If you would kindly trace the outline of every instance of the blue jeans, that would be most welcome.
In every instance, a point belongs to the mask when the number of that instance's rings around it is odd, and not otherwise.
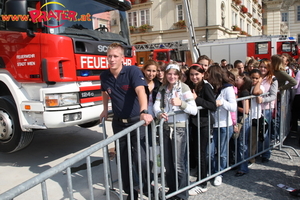
[[[243,125],[240,131],[240,134],[237,140],[237,161],[239,162],[249,157],[249,147],[248,149],[249,143],[249,136],[250,130],[249,117],[247,117],[244,121]],[[248,165],[248,161],[244,162],[238,166],[238,171],[240,172],[247,173],[249,172]]]
[[[229,143],[229,139],[230,139],[233,133],[233,126],[228,126],[230,127],[220,127],[220,129],[216,128],[213,128],[213,135],[212,154],[212,161],[211,159],[212,165],[211,163],[212,169],[212,173],[215,173],[219,171],[218,166],[219,164],[220,166],[220,171],[224,170],[227,166],[227,152]],[[220,163],[218,163],[218,154],[220,157]],[[220,130],[220,135],[218,134],[218,130]],[[218,142],[220,142],[220,147],[218,143]]]
[[[280,114],[281,110],[281,102],[279,101],[274,102],[277,103],[277,108],[276,108],[277,110],[275,119],[271,119],[272,123],[273,123],[271,127],[271,139],[274,140],[279,140],[280,138],[280,122],[281,118]]]
[[[265,118],[267,119],[268,125],[269,126],[267,131],[266,132],[264,136],[264,142],[259,142],[258,145],[258,150],[261,151],[262,151],[270,147],[270,139],[269,134],[270,136],[269,132],[270,134],[270,127],[269,129],[272,119],[272,113],[270,109],[267,109],[263,111]],[[271,155],[271,150],[269,150],[267,151],[261,155],[263,156],[261,157],[269,159]]]

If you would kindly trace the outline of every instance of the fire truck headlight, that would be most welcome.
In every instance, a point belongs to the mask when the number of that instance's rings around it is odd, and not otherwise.
[[[76,93],[69,93],[65,94],[47,94],[45,97],[46,108],[47,107],[57,107],[61,106],[76,105],[79,103],[78,96],[78,94]]]
[[[70,105],[74,105],[78,104],[78,95],[75,93],[71,93],[67,94],[61,94],[61,98],[60,105],[63,106]]]

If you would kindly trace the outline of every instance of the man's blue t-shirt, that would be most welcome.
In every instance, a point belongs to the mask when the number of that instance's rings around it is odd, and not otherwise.
[[[140,108],[138,98],[135,89],[138,86],[146,86],[146,81],[145,83],[144,77],[141,71],[138,67],[134,66],[123,66],[121,71],[116,79],[111,73],[109,69],[100,74],[101,86],[101,90],[107,92],[111,99],[113,112],[115,117],[124,119],[134,117],[140,115]]]

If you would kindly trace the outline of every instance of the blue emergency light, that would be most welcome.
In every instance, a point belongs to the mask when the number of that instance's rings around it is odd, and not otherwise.
[[[89,76],[90,75],[90,71],[86,70],[81,70],[80,72],[80,76],[85,77]]]

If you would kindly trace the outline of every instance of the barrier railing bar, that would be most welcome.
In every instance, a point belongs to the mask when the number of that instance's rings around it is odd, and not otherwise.
[[[141,146],[140,129],[141,128],[140,126],[137,130],[137,138],[136,136],[137,140],[137,144],[138,160],[138,168],[139,184],[139,190],[141,197],[145,191],[143,191],[143,182],[139,180],[143,180],[142,172],[141,155]],[[145,130],[146,131],[147,127]]]
[[[43,200],[48,200],[47,188],[46,183],[44,180],[41,184],[42,192],[42,194]]]
[[[154,122],[155,121],[151,122],[152,140],[152,154],[153,166],[158,166],[157,159],[157,151],[156,147],[159,146],[160,148],[159,142],[156,137],[157,137],[157,128]],[[158,181],[158,167],[154,167],[153,169],[154,177],[154,198],[157,199],[158,199],[159,192]],[[160,162],[162,163],[162,157],[160,157],[161,161]],[[161,138],[159,135],[159,139]],[[162,174],[162,170],[161,168],[161,172]],[[160,165],[162,166],[162,164]]]
[[[144,124],[146,122],[143,120],[137,123],[118,133],[110,137],[105,140],[101,141],[93,146],[76,155],[61,163],[51,168],[32,178],[1,194],[0,195],[0,199],[3,200],[9,200],[21,194],[44,181],[50,177],[65,170],[67,167],[71,166],[81,160],[85,158],[89,155],[94,153],[101,149],[107,145],[115,141],[140,126]]]
[[[132,158],[131,145],[130,134],[127,134],[127,146],[128,158],[129,172],[130,188],[130,192],[131,200],[134,200],[134,196],[133,183],[133,173]],[[122,184],[124,182],[121,182],[118,184]]]
[[[287,127],[289,127],[289,125],[290,124],[284,124],[284,122],[288,121],[288,123],[289,123],[289,120],[281,120],[280,118],[280,130],[279,137],[280,141],[278,145],[277,144],[278,148],[274,148],[274,150],[277,150],[286,153],[289,158],[290,159],[292,160],[293,159],[291,155],[286,151],[281,148],[288,148],[294,151],[297,156],[300,157],[299,153],[293,147],[285,145],[283,145],[283,142],[287,135],[284,135],[284,133],[286,130],[287,133],[288,135],[289,131],[289,129],[287,132]],[[287,107],[285,105],[289,105],[288,102],[288,98],[287,91],[285,90],[283,91],[281,91],[280,94],[281,99],[280,102],[280,117],[287,116],[285,115],[287,112],[285,108]],[[276,121],[277,116],[276,115],[275,120],[276,122],[277,120]],[[275,144],[276,144],[276,137],[275,139]],[[284,131],[284,127],[285,129]],[[283,103],[284,101],[284,104]]]
[[[119,167],[117,168],[118,172],[118,176],[119,184],[118,183],[119,187],[119,191],[122,191],[123,189],[123,187],[121,183],[122,183],[121,168]],[[120,152],[120,143],[119,139],[117,140],[116,141],[116,151],[119,152]],[[121,153],[117,153],[117,163],[121,163],[120,154]],[[122,200],[123,200],[123,195],[120,194],[119,198]]]
[[[93,188],[92,177],[91,164],[91,160],[89,155],[86,159],[87,170],[88,186],[90,194],[90,199],[93,200],[94,200]]]
[[[70,167],[67,167],[67,176],[68,188],[69,198],[72,200],[73,200],[73,189],[72,182],[71,171]]]
[[[106,145],[103,149],[103,158],[104,162],[103,163],[104,173],[104,177],[105,185],[108,187],[105,187],[105,191],[106,199],[109,200],[110,198],[110,192],[109,190],[112,185],[109,184],[109,174],[108,172],[110,167],[108,166],[109,162],[107,146]]]
[[[149,140],[149,127],[150,125],[151,126],[151,124],[145,128],[145,137],[146,153],[145,151],[146,155],[146,163],[147,167],[146,165],[147,175],[146,173],[147,177],[147,180],[150,180],[150,181],[147,182],[147,186],[148,194],[152,193],[148,191],[151,191],[151,186],[150,173],[150,161],[149,150],[150,148],[149,143],[150,145]],[[151,135],[152,137],[152,133],[151,131]],[[153,147],[153,142],[152,145]],[[152,131],[152,128],[151,129]]]
[[[133,198],[133,184],[135,183],[133,179],[133,168],[132,164],[130,132],[137,129],[138,157],[138,167],[139,179],[142,180],[142,173],[140,148],[141,143],[139,134],[140,128],[145,122],[141,121],[114,135],[67,160],[32,178],[0,195],[1,200],[11,199],[39,184],[41,184],[44,199],[47,199],[47,190],[45,180],[58,173],[66,169],[67,169],[68,192],[71,200],[73,197],[73,190],[71,170],[70,166],[85,158],[87,163],[87,175],[90,193],[93,200],[92,172],[91,171],[90,155],[98,150],[103,149],[104,165],[105,174],[106,176],[105,187],[107,195],[105,199],[110,199],[109,194],[109,189],[115,190],[111,182],[109,185],[109,177],[111,174],[111,168],[108,153],[108,145],[115,142],[117,151],[120,152],[119,139],[127,134],[128,155],[131,190],[130,192]],[[245,161],[255,157],[273,148],[278,147],[276,150],[283,151],[292,159],[289,153],[283,150],[284,147],[293,149],[298,157],[300,157],[297,151],[291,147],[283,145],[283,141],[287,136],[288,132],[287,132],[289,124],[285,124],[286,120],[283,118],[288,111],[287,110],[282,99],[286,97],[282,92],[281,101],[282,104],[280,109],[281,115],[279,139],[280,143],[272,145],[268,148],[265,148],[263,143],[263,150],[259,152],[258,144],[256,146],[257,152],[253,155],[243,159],[234,165],[229,166],[229,159],[227,159],[227,168],[221,171],[220,170],[220,140],[218,140],[218,154],[219,152],[218,161],[218,172],[212,175],[210,170],[209,176],[178,190],[178,171],[176,166],[176,185],[177,191],[165,196],[165,191],[162,192],[163,199],[166,197],[170,197],[180,193],[200,183],[211,179],[229,170]],[[161,155],[161,168],[162,178],[161,180],[162,188],[165,189],[164,167],[164,161],[163,126],[164,120],[161,119],[159,129],[159,136]],[[153,144],[153,155],[155,188],[158,188],[156,149],[156,134],[152,134]],[[120,199],[123,199],[122,190],[121,168],[118,165],[118,175],[120,194]],[[173,115],[174,122],[173,123],[172,131],[176,131],[176,113],[168,113],[169,116]],[[140,191],[140,195],[143,196],[143,183],[139,181]],[[147,177],[149,178],[150,175],[149,162],[147,158]],[[227,127],[227,146],[229,142],[229,127]],[[258,143],[258,127],[256,127],[256,142]],[[149,194],[150,196],[151,187],[151,183],[147,184]],[[121,163],[119,153],[117,155],[117,163]],[[175,151],[175,163],[177,163],[177,151]],[[158,194],[158,190],[155,190],[155,197],[157,200]],[[198,136],[200,141],[200,129],[198,126]],[[252,133],[252,127],[250,121],[250,136]],[[218,135],[220,138],[220,127],[218,127]],[[146,130],[146,142],[148,140],[147,129]],[[148,142],[146,143],[147,151],[149,147]],[[188,123],[186,121],[186,127],[188,132]],[[156,133],[156,127],[151,130]],[[187,144],[187,150],[189,150],[189,144]],[[175,150],[177,147],[176,141],[175,143]],[[176,140],[176,134],[174,134],[175,141]],[[211,160],[211,154],[208,159]],[[228,151],[226,155],[230,155]],[[270,131],[269,133],[269,140],[270,138]],[[250,138],[250,145],[251,143],[251,136]],[[252,95],[251,97],[257,97]],[[229,119],[227,118],[227,124]],[[211,152],[209,149],[209,155]],[[198,153],[199,158],[200,160],[199,152]]]
[[[164,173],[165,164],[164,160],[165,162],[164,156],[165,158],[164,149],[164,137],[163,139],[164,135],[163,130],[164,119],[161,119],[159,122],[159,138],[160,146],[161,162],[161,173]],[[163,176],[161,176],[161,185],[163,190],[164,190],[165,186],[165,177]],[[165,192],[166,191],[162,191],[162,199],[165,199],[166,198],[165,193]],[[155,160],[155,166],[157,166],[157,162]]]

